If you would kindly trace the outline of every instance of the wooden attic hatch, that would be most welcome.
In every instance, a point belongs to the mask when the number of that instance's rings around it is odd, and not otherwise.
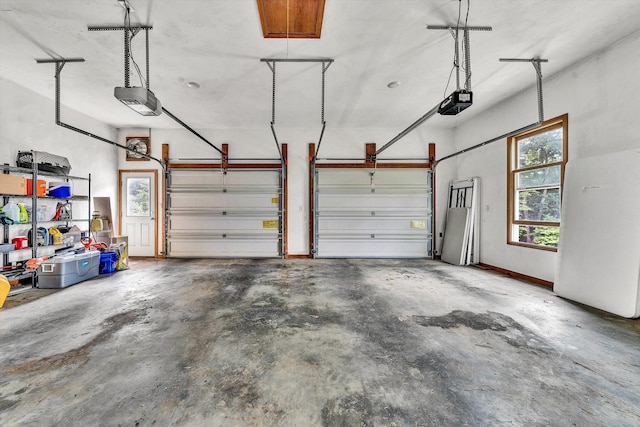
[[[264,38],[320,38],[321,33],[325,0],[257,0]]]

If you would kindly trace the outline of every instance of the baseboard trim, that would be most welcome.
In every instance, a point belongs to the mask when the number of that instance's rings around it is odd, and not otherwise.
[[[284,258],[287,259],[311,259],[313,258],[312,255],[304,254],[293,254],[289,255],[285,255]]]
[[[491,265],[483,263],[479,263],[478,265],[484,268],[490,269],[504,274],[509,276],[530,282],[543,286],[547,287],[551,289],[553,288],[554,283],[549,281],[519,273],[509,270]]]

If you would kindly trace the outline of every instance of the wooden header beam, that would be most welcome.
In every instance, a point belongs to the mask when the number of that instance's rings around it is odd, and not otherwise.
[[[365,143],[365,157],[362,163],[356,162],[316,163],[315,164],[315,169],[336,168],[399,168],[431,168],[435,160],[435,143],[429,143],[429,156],[427,162],[385,162],[377,161],[376,156],[376,143]],[[313,155],[310,156],[308,161],[313,162]]]
[[[163,144],[162,159],[168,169],[220,169],[224,170],[243,169],[279,169],[283,167],[282,162],[275,163],[271,162],[267,163],[230,163],[234,160],[229,157],[229,144],[221,144],[221,150],[222,154],[220,162],[212,163],[179,163],[171,162],[169,156],[169,144]],[[283,154],[285,163],[287,159],[283,150]],[[287,144],[282,144],[284,148]]]

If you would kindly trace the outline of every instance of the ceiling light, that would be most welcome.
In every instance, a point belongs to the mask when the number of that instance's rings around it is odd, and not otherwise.
[[[196,82],[190,81],[185,83],[185,86],[189,88],[196,89],[200,88],[200,84]]]
[[[389,83],[388,82],[387,87],[392,89],[394,88],[398,88],[401,84],[401,82],[399,81],[393,81]]]

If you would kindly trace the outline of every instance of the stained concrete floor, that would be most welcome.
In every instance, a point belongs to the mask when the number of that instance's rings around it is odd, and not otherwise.
[[[627,320],[560,299],[549,290],[476,268],[464,268],[423,260],[152,260],[134,262],[130,270],[95,279],[0,312],[0,426],[57,426],[458,426],[469,425],[638,426],[640,422],[640,321]]]

